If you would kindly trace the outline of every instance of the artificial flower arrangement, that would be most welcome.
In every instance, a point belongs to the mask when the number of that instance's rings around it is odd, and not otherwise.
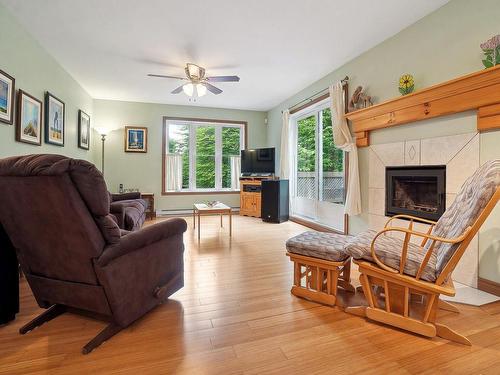
[[[414,91],[414,79],[412,75],[408,74],[405,74],[400,77],[399,82],[399,91],[402,95],[406,95]]]
[[[489,68],[500,64],[500,34],[493,37],[480,45],[481,49],[482,49],[485,57],[482,61],[485,68]]]

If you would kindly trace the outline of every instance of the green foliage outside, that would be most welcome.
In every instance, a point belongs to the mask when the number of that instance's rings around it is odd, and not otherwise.
[[[196,188],[215,188],[215,176],[216,172],[215,159],[215,126],[203,126],[199,127],[195,127],[196,157]],[[240,156],[240,128],[222,127],[222,188],[231,188],[231,183],[230,156]],[[169,153],[181,154],[183,163],[183,189],[189,189],[189,126],[185,125],[170,125],[169,133]]]
[[[196,127],[196,188],[215,188],[215,127],[208,126],[204,127]]]
[[[298,121],[298,138],[297,142],[298,160],[298,172],[315,172],[316,148],[316,116],[313,115]],[[329,108],[322,111],[322,125],[323,134],[322,138],[323,164],[323,172],[339,172],[343,171],[343,152],[334,146],[333,137],[333,132],[331,122],[331,112]]]

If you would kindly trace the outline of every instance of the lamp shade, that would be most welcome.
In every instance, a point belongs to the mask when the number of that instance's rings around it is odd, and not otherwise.
[[[207,91],[207,90],[206,86],[200,83],[199,82],[196,86],[196,90],[197,90],[198,97],[201,97],[205,95]]]
[[[103,135],[107,135],[109,132],[111,130],[105,127],[95,127],[94,129],[99,133],[97,134]]]
[[[193,96],[194,89],[194,85],[192,83],[188,83],[183,86],[183,90],[185,94],[191,97],[192,96]]]

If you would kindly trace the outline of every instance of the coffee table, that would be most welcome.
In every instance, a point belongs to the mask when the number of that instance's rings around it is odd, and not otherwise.
[[[193,206],[193,228],[197,229],[196,228],[196,215],[198,219],[198,240],[200,240],[200,217],[203,215],[209,215],[220,214],[220,222],[222,228],[223,226],[223,215],[226,214],[229,216],[229,236],[232,237],[232,208],[222,203],[219,203],[213,206],[209,206],[203,203],[195,203]]]

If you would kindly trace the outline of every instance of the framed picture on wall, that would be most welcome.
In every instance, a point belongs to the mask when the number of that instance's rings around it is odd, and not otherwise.
[[[13,124],[14,103],[15,87],[15,79],[6,73],[0,70],[0,122],[2,122],[11,125]]]
[[[45,100],[45,142],[53,145],[64,146],[65,132],[65,103],[50,93],[46,91]]]
[[[42,102],[22,90],[19,90],[18,95],[17,112],[16,135],[16,141],[37,145],[41,146],[42,135],[41,137],[42,127]]]
[[[145,153],[147,152],[148,130],[146,127],[142,127],[126,126],[125,129],[125,152],[134,152]]]
[[[79,109],[78,116],[78,147],[86,150],[90,150],[90,116],[83,111]]]

